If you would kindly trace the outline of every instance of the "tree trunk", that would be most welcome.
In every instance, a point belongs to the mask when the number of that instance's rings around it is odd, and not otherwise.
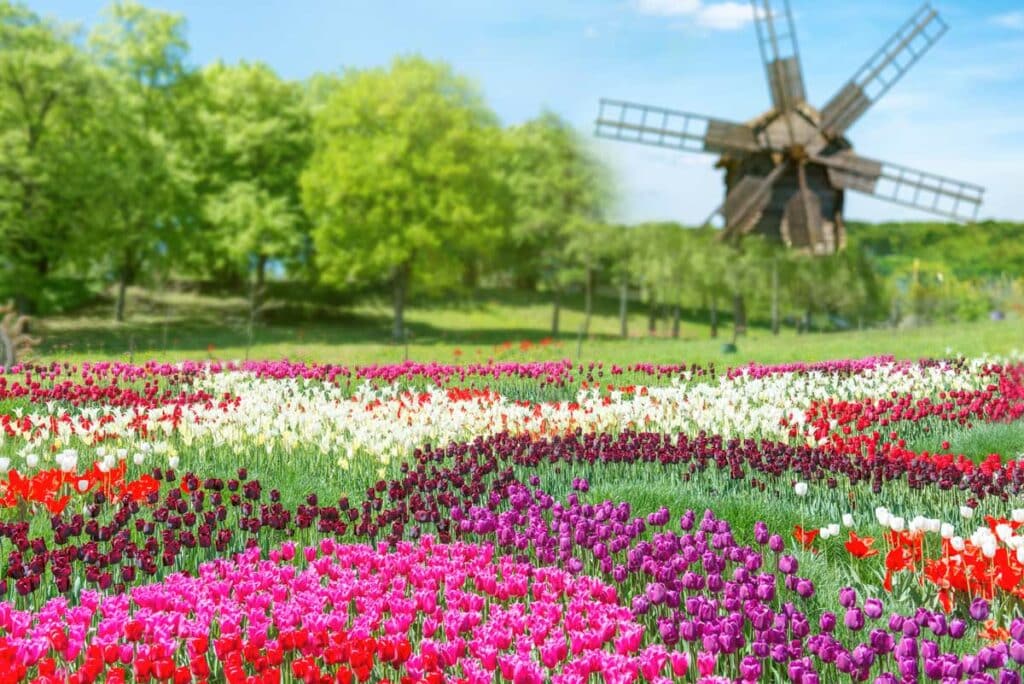
[[[556,338],[559,334],[560,322],[561,294],[561,289],[556,287],[553,292],[553,301],[551,334],[552,338]]]
[[[593,298],[594,276],[593,269],[587,268],[585,276],[584,301],[584,320],[582,330],[583,337],[588,337],[591,322],[593,306]]]
[[[655,336],[658,316],[658,303],[652,300],[649,304],[648,329],[649,336]]]
[[[124,318],[126,301],[126,290],[133,276],[133,270],[130,257],[127,257],[120,270],[117,295],[115,307],[115,321],[119,322],[123,322]]]
[[[746,332],[746,321],[744,297],[739,293],[733,294],[733,343],[735,344],[739,336]]]
[[[624,280],[620,285],[619,317],[620,319],[620,334],[623,339],[628,338],[628,283]]]
[[[678,339],[680,332],[680,308],[679,304],[674,304],[672,311],[672,335],[673,339]]]
[[[812,324],[812,311],[810,306],[808,306],[805,312],[805,320],[804,325],[806,332],[810,333]]]
[[[396,268],[393,278],[393,342],[400,343],[405,340],[406,334],[404,323],[404,316],[411,266],[409,262],[404,262]]]
[[[718,334],[718,309],[717,296],[712,295],[710,301],[710,338],[717,338]]]
[[[265,275],[266,265],[268,260],[267,256],[260,254],[257,258],[254,280],[251,290],[250,297],[250,319],[253,324],[259,322],[265,286]]]
[[[479,269],[477,261],[469,261],[463,266],[462,281],[463,286],[467,289],[474,289],[478,286],[479,280]]]
[[[773,258],[772,262],[771,281],[771,329],[773,335],[778,335],[780,331],[779,308],[779,277],[777,259]]]

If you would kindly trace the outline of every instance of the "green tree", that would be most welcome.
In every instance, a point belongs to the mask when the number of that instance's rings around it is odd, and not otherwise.
[[[114,319],[123,321],[126,288],[155,264],[173,254],[192,218],[194,172],[181,144],[183,112],[179,111],[183,93],[193,86],[185,62],[188,46],[184,36],[185,20],[178,15],[148,9],[134,2],[116,2],[108,8],[105,20],[95,29],[90,43],[107,77],[101,116],[104,145],[107,156],[102,167],[104,187],[111,203],[103,236],[92,244],[101,254],[105,254],[118,283]]]
[[[389,68],[347,71],[314,119],[314,152],[301,178],[303,203],[313,224],[313,238],[322,279],[335,286],[360,281],[385,281],[391,287],[393,299],[393,336],[396,341],[405,339],[404,312],[411,287],[457,285],[468,256],[494,247],[500,234],[500,179],[494,155],[487,149],[499,134],[496,119],[475,87],[447,66],[417,57],[397,58]]]
[[[201,72],[202,84],[197,111],[201,124],[203,170],[200,186],[203,217],[209,225],[206,242],[213,269],[236,274],[251,272],[251,316],[257,318],[269,261],[295,262],[299,257],[307,230],[299,193],[299,178],[311,151],[310,118],[301,85],[281,80],[269,67],[261,63],[227,66],[217,62]]]
[[[95,71],[74,43],[74,33],[67,27],[43,20],[22,6],[0,1],[0,245],[0,267],[21,310],[33,309],[38,303],[38,295],[48,276],[64,260],[69,236],[93,231],[94,201],[101,191],[91,174],[94,164],[85,142],[85,132],[94,114],[90,98],[95,82]]]
[[[562,298],[567,285],[575,279],[571,270],[574,254],[569,248],[574,235],[583,234],[591,227],[602,222],[610,200],[610,176],[606,168],[593,156],[580,137],[566,122],[553,113],[545,112],[539,117],[508,131],[510,151],[508,175],[514,204],[514,216],[509,238],[513,252],[520,255],[520,267],[532,274],[528,279],[538,283],[552,295],[552,336],[559,334]]]

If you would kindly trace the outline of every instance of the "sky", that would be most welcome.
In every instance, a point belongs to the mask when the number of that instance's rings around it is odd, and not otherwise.
[[[610,97],[741,121],[766,111],[770,102],[748,3],[736,0],[152,0],[146,5],[183,14],[187,19],[192,63],[265,61],[285,78],[303,79],[314,73],[386,65],[395,55],[415,53],[445,61],[476,82],[504,124],[517,124],[549,108],[591,136],[599,97]],[[978,218],[1024,219],[1024,0],[939,0],[932,3],[951,29],[847,134],[857,151],[867,156],[983,185],[987,192]],[[791,0],[809,103],[819,108],[920,5],[920,0]],[[595,148],[617,173],[619,193],[617,221],[674,220],[701,223],[723,198],[722,178],[712,155],[665,150],[621,142],[594,140]],[[45,16],[89,26],[102,17],[103,0],[29,0],[29,7]],[[928,219],[928,214],[848,192],[846,217],[875,221]]]

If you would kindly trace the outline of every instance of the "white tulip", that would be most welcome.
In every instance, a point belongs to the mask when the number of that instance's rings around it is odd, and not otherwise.
[[[968,519],[972,518],[974,513],[973,508],[966,506],[960,506],[960,513],[963,518]]]
[[[996,525],[995,530],[995,535],[1004,543],[1008,541],[1013,534],[1012,528],[1009,524],[1001,523]]]
[[[951,539],[954,535],[955,532],[953,524],[943,522],[939,530],[940,534],[943,539]]]
[[[137,452],[139,453],[134,454],[133,459],[134,464],[140,466],[144,463],[145,455],[141,452]]]
[[[997,543],[995,539],[990,537],[983,541],[981,548],[982,554],[987,558],[993,558],[997,549]]]
[[[875,510],[875,516],[877,521],[879,525],[884,527],[888,527],[891,515],[887,508],[883,507],[877,507]]]
[[[955,536],[949,539],[952,548],[957,551],[963,551],[965,547],[965,543],[962,537],[958,536]]]
[[[38,455],[34,453],[29,453],[26,457],[26,465],[30,468],[34,468],[38,465],[39,459]]]
[[[797,482],[794,486],[794,490],[797,496],[802,497],[806,495],[808,491],[808,486],[806,482]]]
[[[1024,523],[1024,509],[1017,508],[1012,510],[1012,521],[1019,523]]]
[[[846,527],[854,527],[854,519],[851,513],[847,513],[842,515],[842,524]]]
[[[897,533],[903,531],[905,527],[905,521],[903,517],[897,516],[892,516],[889,521],[889,525],[892,531]]]
[[[822,540],[827,540],[831,535],[830,528],[827,526],[819,529],[819,535]]]
[[[0,472],[5,472],[9,469],[10,463],[10,459],[6,457],[0,457]]]
[[[840,532],[840,525],[836,523],[831,523],[828,527],[831,536],[838,536]]]

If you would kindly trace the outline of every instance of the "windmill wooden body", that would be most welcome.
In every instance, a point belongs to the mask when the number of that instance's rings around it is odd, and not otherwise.
[[[725,170],[726,200],[711,214],[724,217],[723,239],[734,239],[757,232],[780,240],[788,246],[817,254],[833,253],[845,244],[843,209],[845,191],[853,190],[960,221],[975,220],[984,191],[983,187],[855,154],[846,132],[949,28],[928,3],[917,10],[819,111],[806,102],[801,65],[789,1],[783,0],[781,13],[774,12],[768,0],[752,0],[758,42],[773,108],[744,124],[697,114],[602,98],[596,123],[596,136],[688,151],[720,154],[717,166]]]

